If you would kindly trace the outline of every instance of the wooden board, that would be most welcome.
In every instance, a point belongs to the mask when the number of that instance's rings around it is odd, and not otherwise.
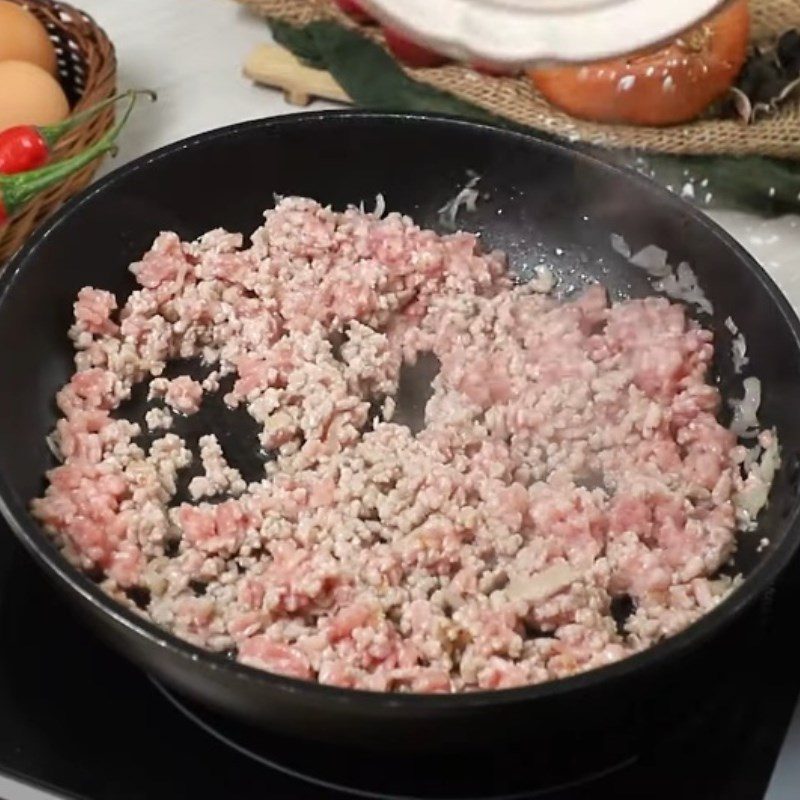
[[[244,74],[257,83],[282,90],[288,102],[294,105],[303,106],[308,105],[313,98],[323,99],[346,103],[352,103],[351,99],[327,71],[307,67],[286,49],[276,45],[265,44],[257,47],[248,57],[244,65]]]

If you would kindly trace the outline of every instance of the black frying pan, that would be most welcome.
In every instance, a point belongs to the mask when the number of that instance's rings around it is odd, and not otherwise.
[[[0,285],[0,507],[15,533],[70,601],[111,645],[177,691],[217,711],[286,734],[369,746],[419,748],[511,742],[526,749],[533,765],[568,761],[576,741],[596,742],[597,753],[608,747],[633,747],[647,726],[660,725],[677,691],[702,698],[715,683],[715,675],[741,644],[729,623],[765,592],[797,549],[800,366],[800,323],[773,283],[745,251],[699,212],[647,181],[579,153],[520,134],[446,118],[344,112],[306,115],[252,122],[204,134],[142,158],[97,183],[43,226],[7,268]],[[672,262],[689,260],[716,312],[709,323],[718,339],[716,368],[724,394],[741,397],[741,376],[734,375],[730,358],[730,335],[722,322],[730,315],[746,335],[751,369],[763,382],[762,424],[778,426],[784,461],[758,531],[743,536],[734,567],[746,576],[745,584],[711,614],[668,642],[614,665],[571,678],[526,688],[455,696],[385,695],[332,688],[257,671],[183,643],[108,599],[90,579],[67,564],[27,512],[30,499],[42,491],[44,471],[53,464],[44,439],[55,423],[54,394],[71,372],[71,350],[66,336],[74,296],[87,283],[125,295],[133,286],[126,266],[142,254],[160,230],[170,229],[189,239],[214,226],[253,231],[275,193],[307,195],[339,207],[384,194],[389,208],[406,212],[423,224],[438,227],[438,209],[458,190],[470,168],[481,176],[482,199],[475,214],[462,216],[464,226],[480,232],[487,246],[504,248],[522,274],[541,260],[556,268],[564,293],[588,280],[601,279],[617,296],[652,293],[646,277],[611,248],[610,233],[622,234],[634,249],[653,242],[669,251]],[[210,419],[232,443],[241,437],[237,426]],[[762,553],[755,548],[762,535],[772,542]]]

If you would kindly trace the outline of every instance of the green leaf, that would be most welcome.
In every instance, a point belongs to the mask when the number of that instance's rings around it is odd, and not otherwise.
[[[384,49],[355,31],[331,21],[315,21],[301,28],[273,19],[270,23],[275,40],[311,66],[328,70],[356,104],[369,109],[444,113],[495,124],[510,129],[536,133],[539,138],[552,140],[556,138],[497,116],[473,104],[410,78]],[[692,183],[697,204],[704,207],[738,208],[765,215],[800,211],[800,163],[763,157],[720,157],[674,156],[606,150],[586,145],[577,145],[583,150],[646,174],[659,183],[679,193],[686,183]]]
[[[269,22],[270,28],[276,43],[282,46],[291,52],[300,60],[309,66],[319,69],[327,69],[327,64],[318,51],[314,38],[306,28],[296,27],[277,19],[271,18]]]
[[[675,157],[649,155],[645,159],[654,179],[664,185],[671,185],[675,191],[680,191],[682,186],[691,180],[698,204],[713,207],[733,208],[767,216],[798,212],[800,208],[800,163],[793,161],[754,156],[738,157],[701,157],[697,156]]]
[[[452,95],[409,78],[385,50],[356,32],[329,21],[319,21],[309,24],[306,28],[328,70],[354,101],[366,108],[380,110],[434,112],[464,116],[484,121],[500,121],[497,117]]]

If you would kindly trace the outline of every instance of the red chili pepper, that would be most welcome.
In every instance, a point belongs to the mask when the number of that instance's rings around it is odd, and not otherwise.
[[[448,59],[440,54],[423,46],[417,44],[396,31],[385,27],[383,31],[385,38],[386,44],[395,57],[404,64],[411,67],[436,67],[447,63]]]
[[[103,101],[80,113],[72,116],[63,122],[47,126],[19,125],[0,132],[0,174],[10,175],[29,171],[44,166],[49,160],[53,146],[65,135],[76,127],[114,103],[142,92],[136,91],[130,91]],[[144,92],[154,99],[155,95],[151,92]]]
[[[137,100],[137,93],[130,96],[130,104],[121,120],[98,141],[75,156],[32,171],[10,175],[0,175],[0,228],[27,203],[38,194],[77,172],[105,153],[115,148],[115,140],[130,116]]]

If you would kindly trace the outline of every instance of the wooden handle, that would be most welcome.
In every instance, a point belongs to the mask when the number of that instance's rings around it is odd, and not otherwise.
[[[248,57],[244,65],[244,74],[255,82],[282,90],[288,102],[294,105],[305,106],[314,98],[324,99],[351,104],[351,99],[328,72],[303,65],[294,55],[284,48],[276,45],[263,44],[257,47]]]

